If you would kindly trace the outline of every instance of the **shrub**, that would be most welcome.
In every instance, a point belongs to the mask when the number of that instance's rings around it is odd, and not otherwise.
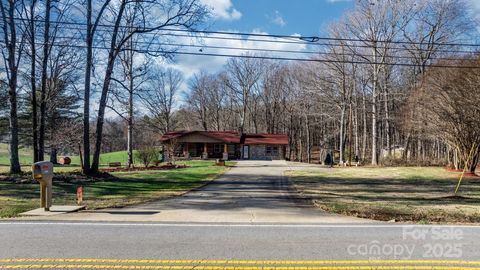
[[[139,162],[143,163],[145,167],[147,167],[152,163],[156,161],[158,157],[158,151],[156,148],[152,147],[143,147],[135,152],[135,157]]]

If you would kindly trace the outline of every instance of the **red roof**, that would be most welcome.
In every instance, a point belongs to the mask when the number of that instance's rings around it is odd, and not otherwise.
[[[182,137],[191,134],[195,133],[209,137],[213,139],[219,140],[223,142],[230,143],[240,143],[241,136],[240,136],[239,132],[231,131],[177,131],[173,132],[169,132],[164,134],[160,139],[162,142],[167,141],[171,139]]]
[[[161,136],[160,141],[167,141],[171,139],[177,138],[188,134],[192,132],[186,131],[176,131],[174,132],[168,132]]]
[[[280,145],[288,145],[288,135],[286,134],[246,134],[244,144],[250,145],[255,144]]]
[[[231,131],[175,131],[166,133],[159,139],[163,142],[176,138],[179,138],[191,134],[195,133],[221,141],[227,143],[248,144],[246,145],[257,144],[284,145],[288,145],[288,134],[240,134],[239,132]]]

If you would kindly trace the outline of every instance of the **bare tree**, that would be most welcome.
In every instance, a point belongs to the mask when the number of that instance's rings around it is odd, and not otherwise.
[[[210,89],[213,85],[213,77],[204,72],[199,73],[201,74],[195,74],[193,78],[190,83],[190,92],[186,96],[186,100],[190,101],[189,106],[195,113],[201,124],[201,128],[206,131],[209,129],[209,95]]]
[[[110,7],[111,18],[113,18],[114,22],[111,34],[106,67],[100,96],[98,114],[95,135],[95,147],[91,169],[92,172],[98,172],[102,140],[102,133],[108,94],[112,77],[114,65],[118,55],[128,42],[134,36],[153,32],[170,27],[181,27],[189,29],[195,26],[203,20],[208,13],[204,6],[200,4],[198,0],[191,0],[163,1],[156,2],[139,0],[135,1],[122,0],[114,7]],[[125,15],[125,11],[128,5],[138,5],[138,13],[135,23],[136,27],[126,35],[119,36],[120,27]]]
[[[112,77],[115,86],[119,88],[113,88],[110,97],[112,105],[108,107],[119,115],[127,124],[127,153],[128,157],[127,162],[127,167],[129,168],[133,167],[134,161],[133,152],[134,140],[133,136],[134,126],[134,101],[136,96],[141,96],[141,94],[144,84],[147,80],[146,76],[150,65],[150,59],[146,58],[142,54],[136,53],[134,39],[132,38],[128,43],[125,50],[119,55],[122,70],[120,78]],[[135,13],[132,11],[126,24],[131,26],[131,20],[135,18]],[[125,109],[126,112],[122,111],[117,108],[118,104]],[[127,33],[132,28],[126,28]]]
[[[158,67],[151,69],[144,93],[142,93],[142,102],[150,115],[149,122],[163,133],[169,132],[174,128],[173,115],[175,103],[179,89],[183,81],[182,75],[180,71],[171,68],[164,70]]]
[[[46,118],[47,100],[46,102],[47,88],[47,75],[48,61],[50,49],[50,18],[52,5],[51,0],[46,0],[45,3],[44,32],[42,61],[41,66],[41,78],[40,101],[40,117],[39,136],[38,140],[39,144],[38,147],[38,159],[44,161],[45,145]]]
[[[478,105],[480,101],[479,89],[480,85],[480,77],[476,69],[456,68],[458,69],[436,69],[429,71],[425,78],[425,84],[415,92],[414,97],[430,101],[421,105],[415,104],[415,106],[422,106],[424,113],[416,116],[424,123],[424,126],[432,136],[439,136],[451,145],[459,154],[462,166],[465,165],[468,159],[470,161],[467,165],[469,172],[473,174],[479,161],[480,155],[480,109]],[[463,66],[480,66],[480,61],[478,57],[475,60],[471,59],[466,59],[456,65]],[[472,149],[473,148],[471,159],[468,158]]]
[[[259,82],[263,73],[264,64],[262,60],[248,57],[246,58],[231,58],[227,64],[228,76],[224,82],[233,93],[237,103],[241,106],[240,115],[240,124],[239,129],[242,133],[245,129],[247,113],[252,92]]]
[[[21,171],[18,152],[19,144],[19,136],[17,101],[17,89],[19,66],[25,41],[25,36],[17,36],[18,30],[15,21],[18,10],[22,10],[20,1],[12,0],[0,1],[0,10],[2,18],[2,26],[3,38],[2,42],[5,46],[1,46],[4,68],[6,75],[6,83],[8,87],[9,104],[10,108],[9,117],[10,141],[10,173],[20,173]]]
[[[32,0],[29,6],[25,5],[24,7],[25,11],[21,13],[25,15],[26,23],[24,27],[26,36],[28,37],[28,41],[30,48],[30,59],[31,63],[30,70],[31,97],[32,115],[32,128],[33,162],[39,161],[38,136],[38,119],[37,112],[38,110],[37,105],[36,68],[37,55],[36,48],[36,43],[37,17],[35,12],[37,5],[37,0]]]
[[[409,84],[409,89],[416,89],[422,86],[423,82],[423,77],[430,62],[443,54],[450,49],[455,49],[444,44],[455,43],[466,33],[470,32],[472,23],[466,15],[468,9],[464,1],[451,1],[433,0],[431,1],[417,2],[411,23],[412,25],[403,29],[403,36],[408,42],[404,44],[405,49],[412,58],[411,62],[417,66],[410,69]],[[407,114],[409,117],[408,123],[404,122],[404,126],[406,129],[406,137],[404,145],[405,150],[403,153],[405,160],[412,141],[414,127],[409,123],[414,123],[416,118],[414,114],[415,110],[410,110]]]
[[[86,19],[87,29],[85,38],[86,44],[85,78],[84,89],[83,123],[83,162],[82,169],[84,174],[89,174],[91,170],[90,159],[90,106],[91,84],[91,77],[93,65],[93,47],[94,39],[96,35],[96,31],[105,11],[111,0],[102,0],[99,11],[94,19],[93,15],[93,0],[86,0]]]
[[[351,46],[353,52],[365,61],[371,63],[371,103],[372,109],[371,113],[372,117],[372,154],[371,165],[378,165],[378,125],[379,117],[378,113],[379,81],[380,72],[389,59],[390,48],[411,19],[410,13],[413,5],[407,5],[402,1],[396,0],[376,1],[362,0],[358,2],[355,10],[346,17],[345,25],[351,35],[359,41],[353,43],[363,43],[366,47]]]
[[[224,108],[224,102],[226,98],[227,94],[227,88],[221,79],[219,74],[218,76],[213,76],[212,80],[208,89],[208,98],[207,105],[208,109],[211,113],[210,116],[212,120],[213,125],[213,129],[218,131],[222,130],[224,114],[222,113]]]

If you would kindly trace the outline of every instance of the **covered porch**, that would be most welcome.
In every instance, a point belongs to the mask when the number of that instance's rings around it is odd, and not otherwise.
[[[234,144],[222,143],[213,143],[191,142],[185,142],[180,144],[178,154],[183,157],[189,159],[220,159],[229,160],[236,159],[240,158],[240,147]]]
[[[221,159],[225,160],[240,159],[240,135],[236,132],[222,131],[224,132],[214,131],[180,131],[178,132],[171,132],[162,136],[162,141],[163,143],[169,151],[166,156],[171,156],[172,154],[177,157],[187,159]]]

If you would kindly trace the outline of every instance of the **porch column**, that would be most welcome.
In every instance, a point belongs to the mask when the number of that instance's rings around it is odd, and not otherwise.
[[[184,156],[187,160],[190,156],[189,155],[189,143],[187,143],[189,142],[185,143],[184,154]]]
[[[228,146],[229,145],[225,144],[224,145],[223,158],[222,156],[223,160],[228,160]]]
[[[207,143],[204,143],[204,148],[202,156],[202,159],[208,159],[208,150]]]

